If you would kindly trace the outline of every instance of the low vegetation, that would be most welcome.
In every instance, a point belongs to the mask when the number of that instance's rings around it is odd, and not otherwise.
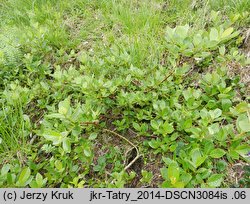
[[[250,187],[249,176],[250,148],[249,144],[250,128],[250,29],[250,0],[187,0],[183,1],[175,0],[118,0],[8,0],[0,2],[0,167],[0,187],[73,187],[77,188],[88,187],[176,187]]]

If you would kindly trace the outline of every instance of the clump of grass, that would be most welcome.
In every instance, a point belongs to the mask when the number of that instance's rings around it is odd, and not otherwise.
[[[2,104],[1,106],[0,115],[0,139],[1,137],[0,151],[1,157],[6,154],[14,154],[14,155],[19,151],[25,151],[26,148],[28,148],[29,140],[29,132],[27,132],[27,125],[28,119],[24,114],[21,106],[14,107],[8,106],[6,106]]]

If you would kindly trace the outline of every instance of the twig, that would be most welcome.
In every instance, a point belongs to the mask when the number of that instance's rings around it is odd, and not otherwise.
[[[138,148],[133,144],[133,143],[123,136],[111,130],[107,129],[104,129],[102,130],[113,134],[119,137],[127,142],[136,149]]]
[[[137,156],[124,168],[124,172],[125,171],[131,167],[141,155],[137,154]]]
[[[185,74],[184,73],[183,78],[187,77],[190,73],[194,70],[195,66],[192,66],[190,70]]]
[[[171,70],[169,74],[165,76],[165,77],[158,85],[158,86],[168,79],[171,75],[172,77],[172,75],[174,72],[174,70]]]
[[[111,130],[107,129],[103,129],[103,131],[111,133],[114,135],[115,135],[124,140],[136,149],[137,156],[124,168],[124,172],[125,171],[130,168],[141,155],[140,156],[139,151],[137,147],[133,143],[123,136]]]
[[[81,125],[99,125],[99,121],[97,120],[98,121],[93,121],[81,122]]]
[[[172,76],[173,72],[174,74],[174,69],[172,70],[166,75],[164,79],[157,84],[157,89],[158,87],[158,86],[164,82],[171,76]],[[154,87],[150,87],[150,88],[145,90],[145,92],[148,92],[154,90],[152,89],[156,89]]]
[[[131,148],[125,152],[125,159],[127,157],[128,153],[134,149],[134,147]],[[124,161],[124,166],[126,162],[127,161]]]

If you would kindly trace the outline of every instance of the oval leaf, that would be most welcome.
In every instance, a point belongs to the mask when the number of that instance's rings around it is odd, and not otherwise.
[[[217,29],[213,28],[212,28],[210,32],[210,36],[209,36],[211,41],[218,41],[218,37],[219,35]]]
[[[213,150],[212,150],[210,154],[211,157],[214,158],[221,158],[222,157],[227,153],[223,150],[218,148]]]
[[[25,167],[27,168],[23,169],[18,179],[17,184],[19,186],[25,186],[27,181],[28,181],[29,177],[30,177],[31,171],[29,167]]]
[[[223,181],[223,175],[221,174],[216,174],[212,175],[212,176],[208,178],[207,183],[210,187],[218,187],[220,186],[222,181]]]
[[[222,34],[221,37],[224,38],[228,37],[231,33],[232,35],[232,33],[234,29],[231,27],[227,28]]]
[[[237,128],[239,131],[240,132],[249,132],[250,130],[250,119],[245,115],[240,115],[237,120],[237,122],[236,120]]]

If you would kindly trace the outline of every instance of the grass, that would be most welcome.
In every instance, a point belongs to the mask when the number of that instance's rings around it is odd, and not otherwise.
[[[40,0],[9,0],[0,2],[0,78],[0,140],[1,169],[0,186],[5,187],[144,187],[249,187],[246,170],[249,165],[249,97],[248,93],[249,83],[245,76],[249,69],[249,60],[246,56],[247,45],[244,41],[245,33],[249,26],[249,0],[226,0],[214,1],[184,0],[155,1],[137,0],[74,0],[70,1]],[[232,175],[232,179],[227,179],[227,172]],[[242,167],[235,170],[235,164]]]
[[[16,150],[20,148],[18,144],[20,139],[20,141],[22,144],[24,141],[23,126],[21,122],[20,124],[20,119],[17,114],[16,116],[9,114],[8,113],[9,117],[8,119],[5,109],[2,113],[1,126],[1,137],[3,144],[2,142],[1,148],[1,152],[9,152],[12,150]],[[16,121],[12,121],[13,118],[16,118]],[[19,112],[20,111],[15,111],[14,114]],[[18,124],[18,125],[15,124],[19,123]],[[17,134],[14,133],[17,132]],[[11,117],[11,121],[10,119]]]

